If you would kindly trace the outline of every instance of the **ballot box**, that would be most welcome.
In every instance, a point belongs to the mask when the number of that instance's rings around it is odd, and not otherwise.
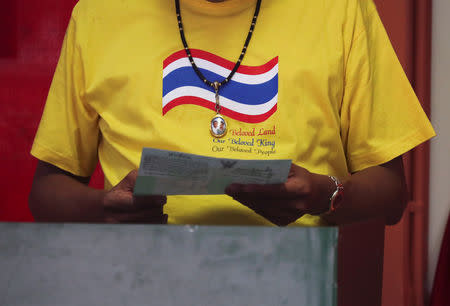
[[[347,306],[354,305],[379,306],[381,299],[381,285],[384,230],[382,225],[360,224],[344,227],[307,227],[297,228],[256,227],[120,225],[76,224],[1,223],[0,228],[0,306],[39,306],[106,305],[110,306],[147,305],[166,306],[179,305],[243,305],[247,306],[266,305]]]

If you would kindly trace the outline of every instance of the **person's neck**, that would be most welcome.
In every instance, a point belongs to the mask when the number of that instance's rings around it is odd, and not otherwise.
[[[211,15],[220,16],[232,14],[237,13],[245,9],[255,5],[256,0],[180,0],[181,5],[193,11],[202,13],[206,12]]]

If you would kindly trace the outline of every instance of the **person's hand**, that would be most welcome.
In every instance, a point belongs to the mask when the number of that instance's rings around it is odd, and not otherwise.
[[[168,216],[163,213],[163,206],[166,202],[166,196],[153,196],[137,197],[133,196],[133,191],[137,176],[137,170],[132,170],[125,178],[109,191],[105,193],[102,201],[104,221],[110,223],[141,223],[162,224],[166,224]]]
[[[248,207],[271,222],[279,226],[285,226],[295,221],[305,214],[311,214],[316,215],[328,211],[329,205],[329,199],[335,186],[329,177],[322,175],[314,174],[303,168],[292,164],[287,181],[283,184],[266,185],[248,184],[232,184],[226,188],[225,192],[239,202]]]

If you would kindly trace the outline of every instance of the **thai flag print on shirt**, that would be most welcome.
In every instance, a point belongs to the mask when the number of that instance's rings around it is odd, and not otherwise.
[[[250,123],[258,123],[263,122],[276,112],[278,97],[278,56],[260,66],[247,66],[241,65],[230,81],[222,86],[219,92],[220,96],[221,114],[239,121]],[[163,93],[162,110],[163,116],[173,108],[185,104],[197,105],[215,111],[215,93],[213,89],[205,84],[195,73],[183,49],[167,57],[163,63]],[[201,50],[191,49],[191,53],[197,66],[207,79],[213,81],[220,81],[227,77],[233,68],[235,63],[210,53]]]

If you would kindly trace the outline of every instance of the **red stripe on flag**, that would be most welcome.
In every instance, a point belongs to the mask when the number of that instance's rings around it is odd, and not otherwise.
[[[221,108],[221,114],[223,115],[242,122],[251,123],[260,123],[265,121],[275,113],[277,109],[277,104],[275,104],[272,109],[267,112],[263,114],[257,115],[248,115],[237,112],[224,107]],[[215,103],[198,97],[192,96],[184,96],[175,99],[171,101],[163,107],[162,114],[165,115],[169,111],[175,107],[181,105],[189,104],[204,107],[215,111]]]
[[[202,50],[195,49],[191,49],[191,53],[194,58],[200,58],[211,62],[230,70],[234,69],[235,63],[213,54]],[[241,65],[237,71],[238,72],[243,74],[254,75],[262,74],[271,70],[278,62],[278,56],[266,63],[260,66],[251,66]],[[175,61],[182,58],[187,58],[186,51],[183,49],[174,53],[168,57],[163,61],[163,69]]]

